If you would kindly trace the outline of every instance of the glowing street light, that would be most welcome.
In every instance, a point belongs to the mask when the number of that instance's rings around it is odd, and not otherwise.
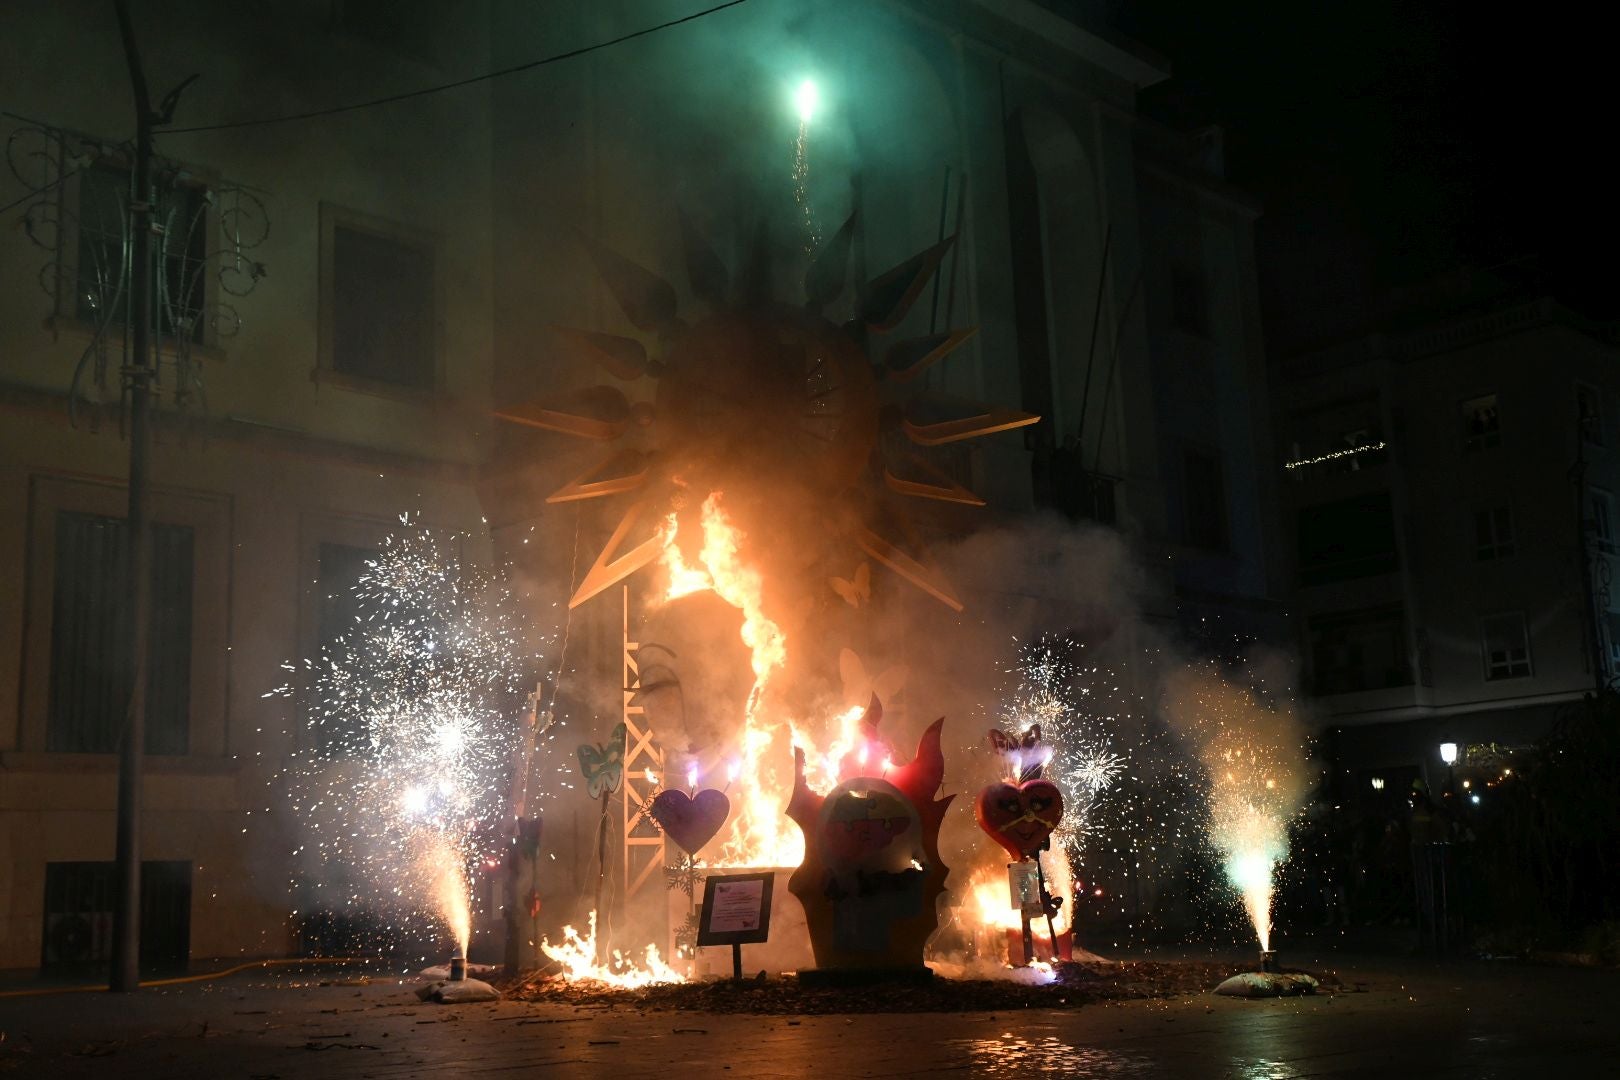
[[[1444,742],[1439,745],[1439,752],[1442,762],[1449,767],[1454,765],[1458,756],[1458,745],[1454,742]]]
[[[801,121],[806,124],[810,122],[819,103],[819,91],[815,82],[810,79],[804,79],[794,91],[794,103],[797,109]]]

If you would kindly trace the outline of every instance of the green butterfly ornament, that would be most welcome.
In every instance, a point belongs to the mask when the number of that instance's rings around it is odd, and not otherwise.
[[[600,798],[617,790],[622,779],[626,727],[622,721],[612,729],[606,744],[583,743],[577,749],[581,772],[591,799]]]

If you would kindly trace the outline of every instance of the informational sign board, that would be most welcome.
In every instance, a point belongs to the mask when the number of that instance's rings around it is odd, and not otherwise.
[[[698,946],[751,944],[765,942],[768,938],[772,896],[775,874],[771,872],[708,876],[706,880],[697,941]]]
[[[1038,917],[1043,911],[1039,893],[1036,866],[1032,860],[1008,864],[1009,892],[1010,907],[1026,917]]]

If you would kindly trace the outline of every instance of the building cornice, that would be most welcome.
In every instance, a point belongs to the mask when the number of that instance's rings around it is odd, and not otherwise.
[[[223,417],[185,417],[168,410],[153,413],[155,430],[215,440],[255,452],[289,455],[325,463],[420,476],[444,482],[470,485],[476,477],[477,467],[471,464],[402,453],[311,434],[298,429],[231,415]],[[64,427],[71,426],[68,394],[9,382],[0,382],[0,412],[20,415]]]

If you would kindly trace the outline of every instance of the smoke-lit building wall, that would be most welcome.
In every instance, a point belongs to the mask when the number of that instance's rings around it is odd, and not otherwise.
[[[1087,4],[886,2],[749,5],[588,55],[419,100],[291,123],[159,136],[159,152],[209,179],[228,178],[262,199],[271,230],[251,256],[267,273],[236,305],[239,333],[204,332],[197,346],[208,401],[161,425],[152,465],[158,522],[191,529],[189,708],[184,752],[149,756],[145,855],[190,892],[183,951],[192,956],[274,954],[295,947],[286,915],[296,833],[268,786],[307,733],[300,708],[267,693],[288,679],[280,664],[316,654],[360,558],[404,512],[475,532],[486,517],[498,552],[560,597],[599,551],[616,519],[593,506],[546,508],[541,501],[596,453],[556,436],[493,427],[489,407],[598,382],[601,374],[561,364],[547,334],[554,323],[622,332],[624,320],[587,259],[579,235],[596,237],[685,287],[677,212],[683,210],[733,266],[743,263],[760,219],[773,221],[775,294],[796,303],[809,239],[826,237],[858,206],[852,276],[866,279],[950,233],[957,245],[896,336],[973,325],[975,338],[923,377],[926,389],[1043,413],[1042,425],[964,446],[950,471],[989,501],[988,511],[924,516],[924,531],[942,541],[1039,511],[1125,541],[1147,573],[1054,560],[1065,580],[989,574],[983,612],[1038,608],[1060,630],[1116,624],[1124,606],[1194,630],[1206,615],[1245,638],[1266,636],[1274,590],[1263,572],[1271,490],[1253,458],[1266,439],[1250,234],[1256,207],[1221,183],[1218,142],[1155,128],[1135,113],[1138,90],[1167,78],[1168,65],[1081,23]],[[5,506],[0,549],[19,568],[0,611],[0,754],[0,858],[15,871],[0,891],[0,969],[52,961],[51,916],[87,913],[99,928],[106,906],[54,911],[50,866],[111,860],[115,755],[51,741],[57,557],[78,514],[121,517],[127,449],[109,407],[99,428],[66,423],[69,380],[89,338],[74,302],[31,289],[52,256],[12,229],[0,246],[9,288],[0,297]],[[529,61],[690,13],[678,3],[310,3],[259,10],[190,3],[152,8],[138,27],[158,92],[197,69],[173,128],[324,109]],[[6,13],[0,40],[6,108],[51,125],[118,138],[130,128],[127,82],[114,21],[87,0]],[[570,768],[575,743],[604,737],[619,712],[622,611],[616,591],[556,619],[568,644],[557,705],[573,726],[541,751],[549,770]],[[595,808],[574,788],[547,806],[545,926],[579,916],[590,881]],[[380,281],[384,264],[416,266],[370,298],[373,313],[414,329],[396,362],[344,336],[345,281]],[[802,77],[818,79],[824,102],[797,163],[791,88]],[[999,544],[1009,574],[1035,558]],[[1104,613],[1068,604],[1083,585]],[[0,200],[24,193],[0,175]]]
[[[476,529],[480,515],[470,480],[487,407],[491,349],[488,94],[475,88],[391,113],[365,112],[283,125],[157,136],[158,154],[190,171],[196,190],[241,186],[262,202],[269,232],[225,280],[205,274],[204,305],[228,300],[241,318],[204,326],[192,348],[207,396],[174,411],[172,346],[164,352],[165,381],[150,464],[159,549],[158,631],[142,839],[148,891],[147,960],[167,965],[194,957],[279,955],[295,948],[288,883],[296,834],[274,781],[290,750],[310,739],[300,708],[267,692],[293,678],[280,665],[317,654],[363,554],[409,511],[434,524]],[[116,649],[117,559],[101,560],[124,517],[128,451],[117,416],[123,325],[112,325],[105,387],[88,367],[80,388],[104,407],[81,404],[77,428],[69,423],[69,389],[93,324],[79,291],[91,214],[91,168],[123,183],[134,110],[113,7],[99,2],[8,6],[0,20],[0,99],[15,151],[53,146],[35,127],[83,132],[105,140],[41,200],[62,231],[24,229],[24,205],[6,212],[0,257],[0,556],[10,568],[0,605],[0,969],[100,967],[110,926],[118,701],[84,690]],[[415,5],[404,33],[393,5],[317,3],[265,5],[137,4],[136,27],[156,99],[193,71],[201,76],[182,96],[172,129],[302,111],[432,83],[487,62],[486,25],[473,6]],[[400,297],[413,297],[414,348],[390,367],[392,339],[368,340],[356,329],[402,315]],[[210,250],[229,244],[224,198],[204,211]],[[0,206],[27,195],[21,176],[0,164]],[[366,282],[397,256],[408,268],[372,292]],[[266,271],[248,296],[227,293],[243,287],[256,261]]]

